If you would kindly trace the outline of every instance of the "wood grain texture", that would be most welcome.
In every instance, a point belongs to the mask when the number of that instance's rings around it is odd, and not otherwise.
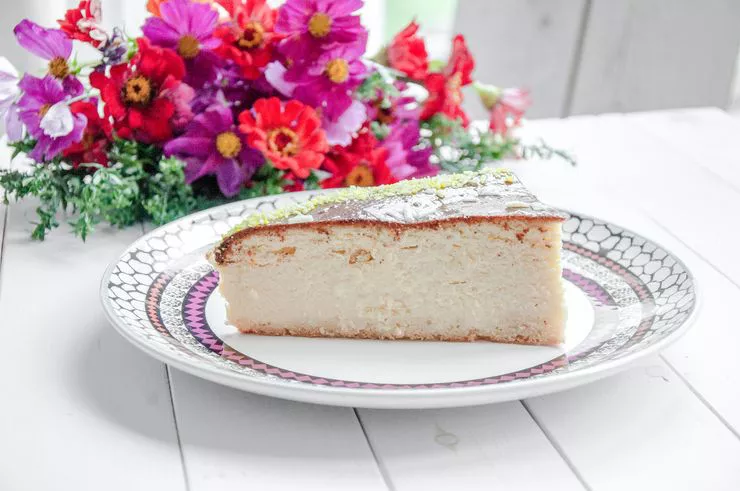
[[[480,80],[502,86],[519,86],[528,88],[535,94],[534,103],[528,114],[532,117],[560,116],[567,96],[571,71],[577,48],[585,0],[463,0],[458,3],[458,9],[453,32],[464,34],[470,48],[476,57],[475,77]],[[485,118],[485,112],[474,91],[470,90],[465,93],[465,106],[472,118]]]
[[[439,410],[358,410],[368,436],[394,491],[408,491],[421,489],[430,491],[456,489],[473,490],[508,489],[525,490],[559,489],[576,490],[584,488],[519,402],[476,407]]]
[[[296,403],[242,392],[201,380],[173,369],[171,373],[176,413],[190,489],[196,491],[230,487],[242,489],[281,490],[297,489],[331,491],[380,491],[387,490],[353,409]]]
[[[0,361],[2,402],[0,412],[0,489],[52,489],[99,490],[102,482],[107,490],[184,490],[185,486],[164,366],[133,347],[116,333],[105,318],[99,300],[99,281],[107,264],[141,232],[135,227],[122,232],[101,228],[85,245],[64,226],[57,230],[43,243],[32,243],[29,238],[35,203],[28,201],[10,206],[6,229],[0,285],[0,332],[7,344]]]
[[[592,0],[569,114],[579,114],[662,109],[671,107],[712,106],[726,107],[729,101],[740,39],[740,3],[732,0],[707,0],[699,2],[692,0]]]

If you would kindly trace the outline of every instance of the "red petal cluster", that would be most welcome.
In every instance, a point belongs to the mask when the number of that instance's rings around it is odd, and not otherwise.
[[[387,49],[387,54],[389,65],[393,68],[403,73],[414,80],[424,80],[427,75],[428,69],[428,56],[424,40],[417,33],[420,25],[413,21],[394,37]]]
[[[240,131],[246,135],[249,145],[258,150],[278,169],[289,170],[301,179],[307,178],[311,170],[319,168],[323,160],[328,147],[319,117],[314,109],[295,100],[291,100],[283,105],[278,98],[258,99],[253,106],[254,115],[249,111],[244,111],[239,115]]]
[[[350,186],[374,186],[393,183],[397,181],[393,176],[386,163],[388,155],[387,149],[379,146],[378,142],[366,125],[347,147],[335,146],[329,151],[324,162],[323,169],[333,174],[321,183],[323,188],[332,188]]]
[[[167,95],[179,86],[186,71],[182,60],[173,50],[151,46],[146,39],[140,38],[138,42],[139,50],[129,63],[113,66],[108,76],[101,72],[96,72],[90,75],[91,85],[100,90],[101,97],[105,103],[105,114],[113,119],[115,129],[119,137],[150,143],[162,142],[172,137],[171,119],[177,108]]]
[[[453,49],[447,64],[441,73],[432,73],[426,76],[424,85],[430,94],[422,109],[421,119],[426,120],[437,114],[442,114],[454,120],[461,120],[465,126],[470,121],[461,106],[463,99],[462,88],[472,82],[472,73],[475,63],[462,35],[457,35],[453,40]]]

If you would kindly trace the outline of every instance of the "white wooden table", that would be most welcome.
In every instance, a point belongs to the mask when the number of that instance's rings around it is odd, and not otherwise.
[[[575,168],[552,162],[516,164],[519,174],[545,201],[615,221],[660,242],[684,259],[698,280],[701,308],[695,328],[665,352],[612,378],[566,392],[518,402],[462,409],[401,411],[334,408],[295,403],[234,391],[170,369],[129,345],[107,324],[98,301],[99,280],[106,265],[143,230],[100,230],[84,245],[62,227],[41,244],[28,241],[33,202],[0,207],[1,252],[0,273],[0,331],[4,347],[0,356],[0,490],[175,490],[248,489],[271,490],[582,490],[740,490],[740,276],[738,216],[740,209],[740,123],[715,108],[625,115],[618,114],[532,122],[525,131],[573,151],[580,164]]]

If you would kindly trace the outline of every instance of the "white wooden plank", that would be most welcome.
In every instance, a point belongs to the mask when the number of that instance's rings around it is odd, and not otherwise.
[[[664,142],[667,146],[688,156],[693,163],[706,169],[725,180],[740,192],[740,130],[740,120],[717,108],[697,109],[636,113],[629,116],[631,122],[635,123],[645,132]]]
[[[683,154],[677,154],[663,141],[647,138],[629,117],[608,116],[604,117],[573,118],[564,122],[537,122],[529,130],[542,134],[552,143],[574,147],[579,158],[578,179],[547,183],[551,189],[563,184],[562,201],[581,202],[580,210],[614,220],[662,243],[678,252],[697,276],[703,305],[695,329],[666,352],[665,357],[708,406],[704,406],[665,365],[658,361],[641,376],[634,369],[621,377],[629,383],[618,384],[614,378],[588,387],[569,392],[585,409],[576,412],[566,394],[542,398],[542,404],[533,403],[531,407],[590,485],[597,489],[623,489],[628,482],[632,487],[653,481],[674,489],[690,489],[700,482],[709,489],[732,489],[737,486],[740,472],[725,456],[726,451],[737,461],[736,438],[723,426],[724,422],[737,433],[740,402],[736,392],[728,389],[734,385],[733,376],[740,368],[736,350],[740,336],[737,332],[735,308],[740,290],[658,226],[628,211],[631,205],[641,206],[663,225],[671,223],[670,231],[687,241],[699,234],[677,224],[671,214],[683,215],[690,225],[702,220],[687,214],[682,198],[688,195],[705,196],[717,192],[717,186],[699,166],[693,166]],[[619,446],[624,434],[641,436],[636,448],[646,448],[652,455],[666,454],[674,463],[669,467],[656,466],[642,459],[648,452],[616,453],[615,467],[620,469],[616,480],[608,465],[592,457]],[[671,389],[657,390],[648,379],[657,372],[671,383]],[[652,407],[662,407],[665,397],[671,397],[671,416],[652,412]],[[639,406],[640,411],[613,414],[625,408],[616,402],[621,399]],[[603,413],[610,426],[597,432],[595,415]],[[739,208],[738,198],[728,194],[728,209]],[[585,191],[580,196],[572,194],[574,182]],[[602,403],[594,393],[609,395]],[[714,474],[711,484],[705,481],[708,474]],[[708,407],[722,419],[714,418]],[[646,407],[649,411],[645,418],[642,414]],[[602,446],[592,438],[605,441]],[[678,421],[673,413],[683,415]],[[594,191],[602,197],[593,198]]]
[[[511,403],[458,409],[389,411],[385,410],[358,410],[371,443],[393,489],[398,491],[417,490],[476,490],[505,489],[528,490],[556,489],[573,490],[584,489],[573,472],[568,467],[520,403]]]
[[[537,0],[525,2],[518,0],[466,0],[458,2],[458,10],[454,26],[454,33],[463,33],[476,59],[475,78],[501,86],[520,86],[529,88],[533,94],[533,105],[528,114],[533,117],[561,116],[568,93],[572,66],[576,55],[585,3],[585,0]],[[473,90],[466,92],[465,108],[473,118],[485,118],[485,112]]]
[[[591,489],[602,491],[633,489],[664,489],[693,491],[697,489],[736,490],[740,485],[740,441],[720,423],[661,360],[642,362],[632,369],[605,380],[565,392],[528,400],[527,404],[540,422],[568,456]]]
[[[241,489],[282,490],[298,489],[372,491],[387,489],[353,409],[296,403],[242,392],[201,380],[173,369],[171,373],[176,413],[190,490],[196,491],[230,487]]]
[[[99,490],[102,482],[107,490],[183,490],[185,486],[164,366],[143,354],[116,334],[103,315],[98,293],[100,279],[107,264],[141,232],[136,227],[122,232],[102,228],[85,244],[71,235],[67,226],[57,230],[43,243],[31,243],[28,220],[34,218],[34,203],[30,201],[9,206],[0,279],[0,334],[5,336],[6,346],[0,359],[2,401],[0,410],[0,489],[54,489]]]
[[[632,111],[694,106],[715,106],[726,107],[729,102],[740,36],[737,26],[740,21],[740,3],[726,0],[649,0],[592,0],[574,92],[570,115],[614,111]]]

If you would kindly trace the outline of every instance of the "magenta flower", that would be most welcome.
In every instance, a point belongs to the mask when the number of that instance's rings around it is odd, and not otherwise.
[[[362,0],[287,0],[279,9],[277,22],[275,28],[276,32],[287,35],[287,39],[280,45],[281,52],[295,63],[309,62],[316,58],[322,47],[340,45],[364,44],[363,37],[367,37],[367,32],[362,26],[359,16],[352,14],[363,6]]]
[[[294,89],[293,97],[311,106],[322,109],[323,115],[331,121],[335,121],[349,108],[353,101],[352,93],[362,81],[366,72],[366,67],[358,57],[358,46],[340,46],[322,53],[315,63],[299,71],[289,70],[285,75],[286,79],[294,81],[299,85]],[[364,42],[362,47],[359,52],[364,51]]]
[[[220,189],[225,196],[230,197],[236,195],[254,172],[265,161],[261,153],[247,145],[246,140],[234,123],[234,117],[231,109],[223,105],[216,104],[194,118],[183,135],[167,143],[164,147],[164,151],[167,156],[176,156],[183,159],[186,163],[185,173],[187,182],[191,183],[206,175],[215,175]]]
[[[196,88],[202,87],[205,83],[215,80],[220,62],[220,58],[212,51],[222,43],[213,33],[218,21],[218,12],[208,4],[195,2],[189,0],[170,0],[160,6],[161,17],[151,17],[147,19],[142,29],[145,36],[155,45],[172,49],[178,53],[184,60],[187,71],[185,82]]]
[[[397,81],[393,84],[399,91],[400,95],[389,95],[380,90],[376,93],[375,99],[367,101],[368,115],[368,120],[373,121],[377,121],[384,124],[392,124],[399,121],[403,121],[412,120],[417,121],[420,119],[421,109],[416,98],[402,93],[407,90],[407,84],[401,81]]]
[[[381,142],[381,146],[387,149],[388,153],[386,164],[395,178],[400,180],[405,179],[432,176],[437,174],[439,169],[430,163],[432,148],[417,148],[420,136],[419,122],[413,121],[394,123],[388,136]]]
[[[26,18],[14,27],[14,31],[17,41],[22,47],[45,60],[48,60],[48,74],[62,81],[66,92],[72,96],[80,95],[84,89],[80,81],[70,73],[68,59],[72,52],[72,42],[63,31],[56,29],[46,29]]]
[[[68,104],[68,95],[60,81],[51,76],[47,76],[41,79],[26,74],[18,85],[24,93],[18,104],[19,116],[31,137],[38,141],[28,156],[39,162],[52,159],[71,145],[80,141],[87,123],[87,118],[81,114],[72,114]]]

